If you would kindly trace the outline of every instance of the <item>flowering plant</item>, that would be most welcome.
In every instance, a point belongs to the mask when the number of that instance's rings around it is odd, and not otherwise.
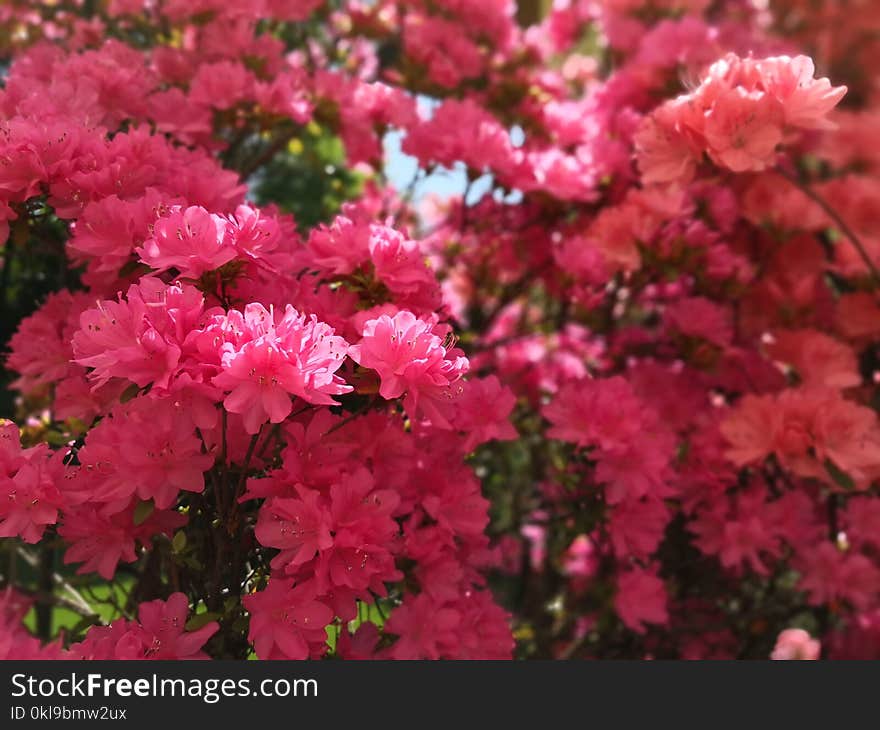
[[[880,425],[877,401],[880,270],[878,91],[873,69],[880,13],[869,3],[792,0],[522,0],[73,0],[59,4],[14,0],[0,8],[0,255],[0,300],[8,389],[0,435],[0,658],[261,658],[762,657],[880,657]]]

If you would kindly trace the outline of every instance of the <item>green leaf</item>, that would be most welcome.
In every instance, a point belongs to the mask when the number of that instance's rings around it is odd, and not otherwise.
[[[212,612],[204,612],[193,616],[185,625],[185,629],[188,631],[195,631],[203,627],[209,623],[217,620],[220,618],[220,614]]]
[[[187,540],[185,532],[181,531],[177,531],[172,540],[172,549],[174,553],[181,553],[185,548],[187,544]]]
[[[132,383],[124,390],[120,397],[120,402],[125,403],[131,400],[137,396],[141,389],[136,383]]]
[[[855,483],[851,476],[842,470],[836,465],[836,464],[826,457],[824,466],[835,483],[842,488],[848,491],[855,489]]]
[[[135,526],[139,526],[145,522],[150,517],[156,507],[151,499],[146,501],[140,501],[134,511],[133,520]]]
[[[51,430],[45,433],[45,438],[46,442],[54,446],[64,446],[68,444],[71,439],[69,435],[57,431]]]
[[[119,272],[119,277],[124,279],[136,273],[144,274],[150,271],[150,268],[139,261],[132,259],[122,266]]]

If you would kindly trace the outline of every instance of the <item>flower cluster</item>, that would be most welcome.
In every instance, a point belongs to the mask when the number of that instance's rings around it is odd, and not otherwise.
[[[846,87],[832,87],[827,78],[815,79],[813,61],[807,57],[771,57],[758,60],[731,55],[709,67],[705,80],[693,93],[679,97],[657,108],[646,120],[635,138],[643,181],[647,183],[690,181],[703,152],[718,166],[734,172],[763,171],[775,165],[777,149],[788,131],[795,129],[823,129],[832,125],[827,116],[847,92]]]
[[[829,1],[711,2],[704,0],[473,0],[305,0],[129,0],[51,5],[21,0],[0,11],[0,47],[7,58],[0,97],[0,334],[5,366],[0,427],[0,565],[0,657],[115,659],[640,657],[801,659],[880,656],[880,348],[880,157],[873,142],[880,113],[877,86],[846,62],[876,56],[877,44]],[[57,604],[83,616],[53,634],[51,612]],[[465,181],[455,193],[426,194],[444,174]],[[25,562],[58,579],[58,591],[34,583]],[[407,164],[416,170],[411,181],[394,179]],[[826,35],[839,24],[846,47]]]

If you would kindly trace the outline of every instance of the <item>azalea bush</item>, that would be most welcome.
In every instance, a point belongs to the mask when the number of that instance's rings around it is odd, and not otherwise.
[[[0,308],[4,364],[0,446],[0,658],[261,659],[746,658],[880,657],[880,297],[879,6],[866,0],[557,0],[551,3],[504,0],[12,0],[0,6]]]

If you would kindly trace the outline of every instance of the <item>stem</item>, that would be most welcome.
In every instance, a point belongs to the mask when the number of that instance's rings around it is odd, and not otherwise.
[[[18,568],[17,550],[10,545],[9,554],[9,561],[7,583],[10,586],[15,587],[17,583],[17,566]]]
[[[265,439],[259,453],[257,455],[258,460],[262,460],[266,454],[271,444],[278,441],[281,429],[281,423],[277,424],[274,424],[271,430]],[[298,415],[295,412],[292,416]]]
[[[836,544],[838,539],[839,531],[839,525],[838,514],[839,502],[837,494],[833,493],[828,496],[827,509],[828,535],[831,541]]]
[[[45,595],[51,595],[54,587],[54,572],[55,550],[50,546],[44,546],[39,559],[38,592]],[[53,603],[43,602],[35,605],[36,621],[36,634],[45,641],[51,640],[52,630]]]
[[[225,470],[226,468],[227,454],[227,412],[224,406],[221,410],[221,446],[220,461],[221,467]]]
[[[876,283],[880,284],[880,272],[868,254],[865,246],[859,237],[830,204],[806,183],[801,181],[797,176],[788,172],[780,167],[776,167],[777,172],[794,185],[825,212],[839,229],[851,242]]]
[[[254,131],[249,126],[244,125],[232,140],[227,148],[220,155],[221,159],[226,167],[235,167],[236,158],[239,156],[241,146]]]
[[[468,221],[468,206],[467,199],[472,189],[473,181],[468,174],[468,180],[464,192],[462,193],[460,217],[459,234],[464,234]]]
[[[382,597],[373,591],[371,590],[369,591],[374,600],[374,604],[378,611],[384,623],[389,618],[383,609],[381,603]]]
[[[10,280],[11,268],[14,252],[13,236],[11,232],[4,246],[3,255],[3,267],[0,271],[0,303],[6,311],[8,307],[7,294]]]
[[[253,435],[249,444],[245,459],[237,486],[232,496],[232,508],[236,504],[239,496],[243,493],[247,478],[248,471],[262,428],[257,434]]]

